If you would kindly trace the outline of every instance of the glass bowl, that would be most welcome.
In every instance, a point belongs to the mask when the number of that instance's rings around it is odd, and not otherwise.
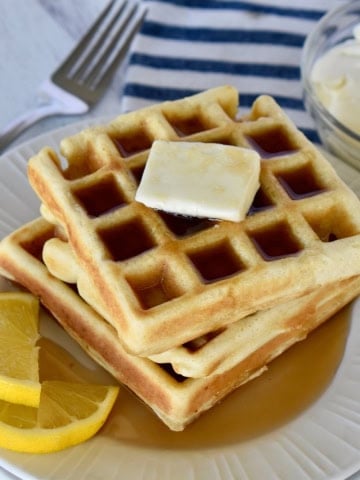
[[[329,12],[320,19],[315,28],[307,37],[303,48],[301,64],[301,75],[305,107],[314,120],[317,131],[322,142],[327,149],[338,157],[360,170],[360,134],[351,130],[338,120],[320,103],[310,79],[311,71],[316,60],[338,44],[353,38],[354,27],[360,24],[360,0],[353,0]]]

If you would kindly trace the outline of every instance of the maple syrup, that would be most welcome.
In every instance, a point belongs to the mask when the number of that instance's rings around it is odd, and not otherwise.
[[[133,218],[127,222],[107,228],[99,229],[97,233],[103,242],[113,261],[123,261],[138,255],[146,251],[155,247],[155,242],[143,223],[141,219]]]
[[[202,251],[190,253],[187,254],[205,283],[216,281],[232,276],[242,271],[246,268],[235,253],[233,249],[228,241],[223,241],[223,242],[213,245]]]
[[[112,138],[112,142],[113,141],[121,156],[125,158],[136,154],[149,149],[152,144],[152,140],[146,131],[142,129],[137,130],[139,131],[133,131],[128,135],[124,135],[121,137]]]
[[[204,123],[200,117],[198,115],[186,118],[178,116],[172,116],[167,119],[179,137],[183,137],[187,136],[207,130],[212,127],[210,127]]]
[[[247,140],[256,151],[260,154],[263,159],[267,158],[271,158],[275,156],[287,155],[295,152],[299,147],[290,137],[286,131],[284,131],[282,127],[276,127],[261,132],[257,132],[247,135]]]
[[[53,238],[56,231],[56,227],[49,225],[46,231],[42,232],[36,237],[33,238],[29,241],[23,241],[20,246],[31,255],[42,263],[42,257],[43,247],[47,240]]]
[[[239,388],[181,432],[172,432],[140,401],[123,387],[108,421],[100,434],[108,437],[117,442],[144,448],[189,449],[215,448],[242,442],[260,436],[284,425],[304,412],[314,402],[318,400],[332,381],[342,359],[350,324],[350,305],[309,335],[307,339],[295,345],[271,362],[267,372]],[[43,379],[53,378],[68,380],[80,377],[87,381],[100,382],[109,381],[106,373],[99,367],[85,367],[66,350],[47,339],[42,339],[41,348],[48,350],[40,356],[40,371]]]
[[[256,193],[256,194],[252,203],[249,210],[248,215],[252,215],[264,210],[266,210],[273,207],[274,205],[273,201],[271,200],[261,187],[260,187]]]
[[[174,282],[172,274],[168,272],[168,268],[161,264],[156,268],[152,269],[150,273],[143,275],[128,276],[127,280],[135,294],[142,308],[145,310],[149,309],[178,297],[184,293],[181,289],[177,287],[176,282]]]
[[[310,163],[297,169],[279,173],[277,177],[280,183],[292,199],[296,200],[320,194],[327,190],[324,187],[317,178]]]
[[[107,176],[97,183],[91,186],[87,186],[84,188],[75,190],[73,193],[82,206],[90,217],[97,217],[105,214],[127,204],[127,202],[123,194],[113,176]]]
[[[265,261],[270,261],[297,254],[302,250],[302,247],[292,232],[289,226],[284,221],[275,225],[272,225],[265,229],[249,233],[249,236]]]
[[[201,231],[212,227],[218,223],[206,218],[193,217],[173,214],[163,211],[158,211],[159,214],[168,228],[173,233],[178,237],[183,237],[187,236],[192,235]]]
[[[142,165],[138,165],[130,168],[131,173],[134,179],[136,184],[139,185],[142,179],[142,177],[144,172],[145,166],[143,163]]]

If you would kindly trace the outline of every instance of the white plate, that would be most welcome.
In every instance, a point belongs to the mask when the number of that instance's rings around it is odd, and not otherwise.
[[[191,448],[167,448],[156,442],[126,442],[116,437],[116,429],[131,428],[125,425],[116,424],[116,417],[110,419],[110,424],[90,441],[76,447],[54,454],[36,456],[0,450],[0,465],[9,471],[23,479],[69,480],[106,479],[180,480],[189,479],[201,480],[260,479],[322,480],[345,479],[360,468],[360,322],[354,320],[360,316],[360,300],[354,303],[351,313],[352,320],[344,357],[334,379],[317,401],[291,421],[269,433],[257,437],[252,440],[224,442],[216,446],[196,444],[192,441]],[[60,139],[75,132],[84,126],[83,122],[42,136],[3,155],[0,159],[0,239],[24,223],[38,216],[39,202],[27,182],[26,173],[27,159],[46,144],[56,148]],[[54,323],[49,325],[50,333],[59,335]],[[210,428],[208,435],[216,437],[220,432]],[[76,349],[75,345],[70,342],[67,348]]]

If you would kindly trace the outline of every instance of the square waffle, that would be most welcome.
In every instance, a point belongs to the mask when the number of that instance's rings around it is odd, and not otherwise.
[[[184,99],[157,105],[122,115],[106,126],[86,130],[61,142],[62,159],[47,147],[29,161],[29,181],[42,201],[47,218],[62,229],[81,267],[78,288],[79,293],[87,292],[86,301],[97,310],[101,298],[101,314],[115,329],[125,349],[130,353],[145,356],[161,353],[230,324],[250,314],[303,295],[326,284],[346,279],[360,274],[360,203],[356,196],[340,179],[324,157],[296,128],[272,98],[264,96],[258,98],[247,116],[237,119],[238,95],[232,87],[224,86]],[[231,222],[181,218],[150,209],[133,199],[152,144],[155,139],[221,143],[256,149],[261,155],[261,186],[246,219],[241,222]]]
[[[78,295],[76,286],[65,283],[50,274],[42,260],[42,251],[45,243],[57,235],[56,227],[39,218],[11,234],[0,243],[0,269],[6,276],[18,282],[40,298],[44,304],[68,333],[83,347],[86,352],[132,391],[149,406],[171,430],[181,430],[187,425],[237,387],[262,373],[266,368],[266,364],[332,315],[360,292],[360,277],[351,278],[328,285],[293,302],[294,307],[292,319],[289,306],[288,317],[293,326],[297,325],[300,328],[291,328],[277,335],[250,353],[243,359],[221,374],[215,374],[196,379],[177,375],[169,365],[160,365],[151,360],[127,353],[120,343],[116,330],[106,321]]]
[[[327,295],[319,300],[319,292],[317,290],[306,295],[275,306],[270,309],[257,312],[232,323],[216,331],[212,331],[175,348],[159,354],[148,357],[156,363],[171,365],[173,371],[184,377],[200,378],[216,374],[224,373],[273,340],[292,332],[297,339],[305,338],[308,332],[307,327],[306,315],[312,315],[314,310],[318,309],[320,303],[329,301]],[[78,285],[79,270],[80,268],[68,242],[58,237],[54,237],[45,242],[42,252],[42,260],[50,273],[62,281],[74,285]],[[98,298],[97,311],[101,313],[105,307],[101,307],[101,298]],[[86,300],[92,293],[83,292],[82,297]]]

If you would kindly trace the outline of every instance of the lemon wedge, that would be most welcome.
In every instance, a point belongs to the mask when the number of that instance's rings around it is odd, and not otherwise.
[[[67,448],[89,439],[100,429],[106,420],[117,398],[119,387],[115,385],[91,384],[63,364],[63,357],[55,362],[60,347],[51,354],[49,342],[39,336],[39,303],[36,297],[29,293],[19,292],[0,292],[0,447],[20,452],[35,453],[49,453]],[[49,379],[39,374],[39,344],[47,357]],[[55,368],[60,363],[61,369]]]
[[[36,407],[39,405],[40,399],[41,385],[39,381],[38,356],[38,348],[36,344],[39,337],[38,326],[39,303],[35,296],[21,292],[0,292],[0,400]]]
[[[58,451],[70,447],[87,440],[98,432],[108,417],[117,397],[119,389],[117,386],[107,386],[87,384],[76,384],[60,381],[44,381],[42,387],[39,409],[32,407],[0,401],[0,447],[20,452],[33,453],[48,453]]]

